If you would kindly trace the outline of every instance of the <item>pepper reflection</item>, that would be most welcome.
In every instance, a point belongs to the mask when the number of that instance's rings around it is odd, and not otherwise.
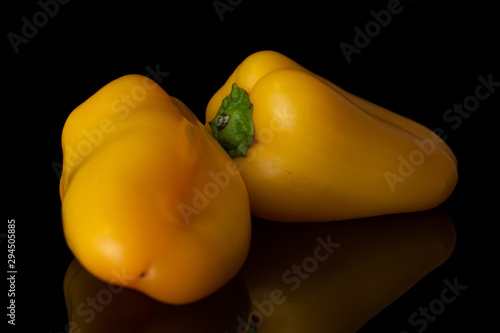
[[[248,289],[251,298],[252,308],[249,318],[253,318],[258,332],[286,333],[311,332],[318,333],[355,332],[374,316],[398,298],[425,276],[444,262],[452,253],[455,243],[455,232],[451,218],[443,210],[433,210],[419,213],[402,214],[338,222],[320,223],[270,223],[266,221],[253,220],[254,232],[250,254],[240,274]]]
[[[67,270],[64,281],[64,292],[69,320],[69,333],[107,333],[112,332],[131,333],[176,332],[235,332],[239,324],[234,320],[239,314],[248,310],[250,305],[248,293],[242,281],[237,276],[215,293],[198,302],[186,305],[169,305],[155,300],[135,290],[103,282],[92,275],[74,258]]]
[[[254,219],[252,244],[249,256],[239,275],[216,293],[196,303],[178,306],[162,304],[136,291],[105,283],[92,276],[76,261],[72,262],[66,274],[64,288],[71,332],[137,332],[247,332],[250,320],[256,332],[286,333],[303,332],[355,332],[380,311],[390,304],[448,258],[454,249],[455,233],[451,218],[440,209],[426,212],[394,215],[347,221],[320,223],[279,223]]]

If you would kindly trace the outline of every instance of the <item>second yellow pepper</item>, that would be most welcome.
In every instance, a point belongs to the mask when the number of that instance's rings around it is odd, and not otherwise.
[[[351,94],[318,75],[312,73],[285,56],[270,50],[254,53],[244,60],[209,102],[206,112],[206,126],[237,163],[248,190],[253,214],[262,218],[280,221],[321,221],[351,219],[378,215],[425,210],[437,206],[451,194],[457,182],[457,163],[453,153],[440,137],[422,125]]]

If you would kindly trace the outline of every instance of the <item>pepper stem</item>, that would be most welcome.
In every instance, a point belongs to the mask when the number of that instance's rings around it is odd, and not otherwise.
[[[254,139],[255,133],[253,121],[253,105],[250,100],[248,93],[243,89],[238,87],[236,83],[233,83],[231,93],[223,99],[222,104],[214,118],[209,124],[211,128],[214,137],[231,157],[245,157],[250,146]]]

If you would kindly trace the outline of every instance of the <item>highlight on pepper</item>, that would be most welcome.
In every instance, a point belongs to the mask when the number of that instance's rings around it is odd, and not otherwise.
[[[206,111],[206,126],[238,165],[249,194],[252,214],[265,219],[286,222],[343,220],[389,214],[427,210],[439,205],[451,195],[458,180],[457,161],[452,151],[438,135],[422,125],[352,94],[316,74],[309,71],[284,55],[271,51],[261,51],[251,55],[241,63],[209,101]]]

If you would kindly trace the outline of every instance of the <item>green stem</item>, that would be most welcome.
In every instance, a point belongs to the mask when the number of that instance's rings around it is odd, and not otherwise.
[[[255,321],[252,318],[252,322],[251,320],[249,328],[247,332],[248,333],[256,333],[257,331],[257,329]]]
[[[248,93],[243,89],[239,88],[236,83],[233,83],[231,92],[222,102],[222,104],[214,118],[209,124],[211,128],[214,137],[231,157],[245,157],[249,148],[253,141],[255,134],[253,122],[253,105],[250,100]]]

